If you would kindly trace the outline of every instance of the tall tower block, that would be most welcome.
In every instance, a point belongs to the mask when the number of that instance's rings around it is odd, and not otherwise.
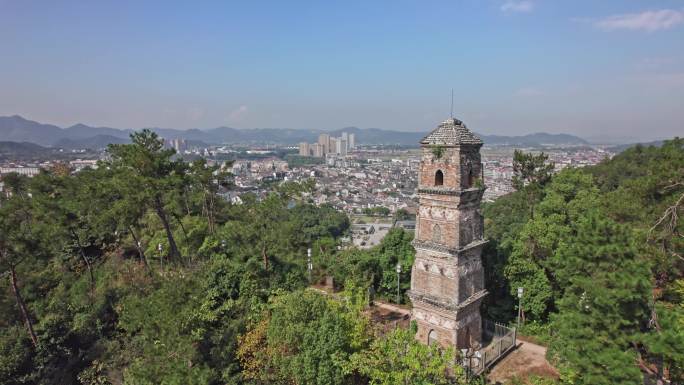
[[[418,191],[420,199],[414,242],[416,257],[412,268],[410,297],[413,304],[412,317],[418,324],[417,339],[426,344],[438,343],[444,347],[453,346],[459,349],[480,346],[482,333],[480,305],[487,293],[484,286],[484,273],[481,261],[481,253],[485,241],[483,235],[483,218],[480,211],[480,205],[484,190],[480,149],[483,142],[469,130],[461,120],[451,118],[443,122],[433,131],[421,140],[422,156],[419,172]]]

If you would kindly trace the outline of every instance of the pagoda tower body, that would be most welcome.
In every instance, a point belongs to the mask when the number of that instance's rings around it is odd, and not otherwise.
[[[482,335],[480,304],[487,293],[484,286],[484,273],[481,261],[481,253],[485,241],[483,235],[483,218],[480,211],[480,205],[484,190],[482,165],[480,151],[483,142],[465,127],[460,120],[451,118],[445,121],[421,141],[422,158],[419,173],[418,191],[420,199],[414,242],[416,255],[411,274],[411,288],[408,294],[413,304],[412,315],[418,326],[417,339],[426,344],[437,343],[445,347],[452,346],[459,349],[480,347]]]

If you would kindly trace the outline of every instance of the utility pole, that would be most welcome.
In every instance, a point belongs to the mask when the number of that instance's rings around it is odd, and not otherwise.
[[[397,298],[396,303],[399,304],[400,302],[401,297],[400,294],[400,273],[402,272],[402,268],[400,263],[397,263],[396,267],[397,279]]]

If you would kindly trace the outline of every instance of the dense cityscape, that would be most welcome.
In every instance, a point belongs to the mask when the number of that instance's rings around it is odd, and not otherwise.
[[[321,142],[331,138],[330,143],[336,143],[338,148],[330,153],[328,147],[316,143],[310,146],[317,150],[310,152],[301,151],[309,148],[308,144],[300,144],[297,154],[306,158],[303,163],[299,157],[294,165],[284,157],[274,156],[278,149],[267,149],[256,147],[245,150],[242,146],[240,152],[248,158],[223,161],[216,160],[216,154],[232,153],[231,146],[219,146],[189,149],[184,140],[175,138],[165,141],[167,147],[176,149],[178,154],[206,158],[211,165],[217,164],[231,173],[237,188],[224,196],[230,200],[239,199],[239,195],[245,193],[265,193],[264,182],[281,180],[302,181],[311,178],[316,179],[316,194],[311,198],[318,204],[328,203],[349,214],[362,214],[365,209],[385,207],[392,213],[402,209],[414,214],[417,206],[415,191],[420,154],[417,148],[385,149],[380,146],[365,146],[361,143],[355,145],[352,133],[349,141],[321,135]],[[511,180],[513,173],[513,147],[485,147],[483,151],[484,176],[487,186],[485,201],[491,201],[512,191]],[[105,152],[82,149],[71,151],[76,159],[66,161],[49,159],[39,162],[3,161],[0,165],[0,175],[14,172],[22,175],[35,176],[42,169],[50,169],[58,165],[66,165],[73,173],[88,167],[97,167],[97,162]],[[578,148],[524,149],[548,154],[557,171],[567,167],[580,167],[596,164],[614,154],[600,147],[582,147]],[[79,155],[88,152],[92,154],[90,159],[79,159]],[[325,149],[321,156],[317,156],[319,147]],[[294,154],[294,150],[283,147],[284,151]],[[255,154],[260,155],[260,159],[252,159]]]
[[[257,146],[250,148],[227,146],[214,146],[202,148],[189,148],[184,139],[175,138],[165,141],[167,148],[173,148],[180,156],[205,157],[210,165],[219,164],[224,171],[230,172],[236,188],[224,193],[227,200],[236,200],[243,193],[265,194],[264,182],[283,181],[301,181],[311,178],[316,180],[316,194],[311,197],[316,204],[328,203],[349,214],[361,214],[366,210],[385,206],[392,214],[402,209],[414,214],[417,204],[415,192],[420,153],[417,148],[384,148],[380,146],[366,146],[361,143],[355,143],[354,134],[345,135],[340,138],[332,138],[324,133],[317,144],[301,143],[297,149],[285,146],[267,149]],[[490,147],[485,146],[482,151],[486,186],[485,201],[493,201],[498,197],[513,191],[511,180],[513,173],[513,148],[504,146]],[[22,175],[35,176],[41,170],[66,165],[72,173],[87,167],[97,167],[97,161],[104,156],[104,150],[97,151],[81,149],[70,151],[76,159],[66,161],[62,160],[48,159],[38,162],[27,162],[8,160],[0,163],[0,175],[15,172]],[[526,151],[546,153],[554,164],[557,171],[567,167],[580,167],[596,164],[615,155],[603,146],[561,148],[522,148]],[[235,159],[224,161],[217,160],[218,155],[234,154]],[[84,160],[78,157],[85,153],[91,153],[90,157]],[[296,159],[291,156],[276,156],[283,152],[289,155],[297,154]]]
[[[286,146],[267,148],[256,146],[249,148],[226,145],[205,147],[190,147],[184,138],[164,139],[165,147],[176,151],[178,155],[193,158],[201,157],[206,159],[209,165],[218,165],[228,176],[233,187],[220,189],[220,197],[234,204],[241,204],[243,194],[254,194],[263,198],[274,185],[286,181],[300,182],[313,179],[315,183],[315,191],[308,198],[317,205],[329,204],[350,216],[354,224],[352,241],[357,247],[366,248],[378,245],[390,228],[397,226],[412,230],[418,205],[417,174],[420,162],[419,148],[387,148],[356,143],[354,134],[343,133],[338,139],[322,133],[317,143],[300,143],[296,149]],[[511,182],[513,175],[513,147],[502,146],[490,147],[485,146],[482,151],[486,189],[482,200],[490,202],[514,190]],[[38,163],[9,161],[0,164],[0,174],[16,173],[33,177],[41,171],[66,166],[69,172],[78,172],[87,167],[97,167],[97,161],[106,154],[103,150],[78,149],[69,151],[76,157],[85,153],[93,154],[91,159],[48,160]],[[531,148],[522,150],[546,153],[558,172],[567,167],[582,167],[596,164],[614,154],[601,146]],[[223,155],[234,159],[227,161],[216,160]]]

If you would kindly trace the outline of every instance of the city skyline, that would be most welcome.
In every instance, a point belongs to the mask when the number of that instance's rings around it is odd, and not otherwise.
[[[451,87],[455,90],[453,114],[484,134],[517,135],[535,132],[568,133],[592,140],[604,136],[649,140],[672,137],[682,132],[684,113],[679,105],[684,96],[684,55],[680,47],[684,34],[684,9],[680,1],[644,1],[622,2],[470,1],[436,2],[430,7],[410,3],[280,4],[206,3],[200,6],[173,3],[135,2],[38,4],[30,2],[0,2],[0,43],[4,48],[4,58],[0,65],[0,115],[20,115],[33,120],[68,126],[78,123],[119,128],[166,127],[183,129],[227,126],[241,128],[311,128],[369,127],[405,131],[425,131],[449,116]]]

